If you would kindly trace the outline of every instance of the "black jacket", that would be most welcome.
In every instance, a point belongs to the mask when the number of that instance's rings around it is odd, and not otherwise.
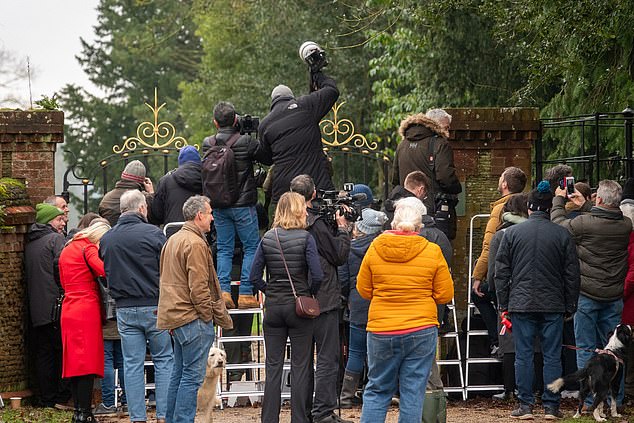
[[[246,207],[255,205],[257,201],[257,187],[254,177],[253,162],[258,161],[268,165],[267,156],[263,154],[259,142],[251,137],[248,133],[240,136],[236,142],[232,145],[231,150],[233,151],[238,179],[238,185],[240,192],[238,199],[231,207]],[[217,144],[224,145],[238,129],[234,127],[220,128],[215,136]],[[211,137],[207,137],[203,142],[202,150],[204,154],[211,146],[210,141]]]
[[[494,279],[497,293],[499,309],[511,312],[572,313],[576,312],[580,283],[579,264],[573,239],[567,230],[549,220],[549,215],[544,212],[533,212],[526,222],[512,226],[506,230],[496,256],[495,273]]]
[[[422,114],[415,114],[403,120],[399,129],[402,140],[398,145],[395,153],[392,180],[392,186],[403,185],[405,178],[410,172],[418,170],[426,174],[432,181],[432,186],[428,194],[433,200],[438,192],[457,195],[463,190],[456,174],[453,156],[453,151],[446,138],[440,135],[443,131],[436,122]]]
[[[341,286],[338,277],[337,267],[345,264],[348,259],[350,248],[350,236],[347,231],[340,229],[334,231],[331,225],[324,221],[324,218],[319,216],[317,210],[308,207],[308,231],[315,239],[324,275],[321,286],[317,296],[320,305],[320,309],[322,313],[341,308]]]
[[[363,325],[367,324],[370,301],[365,299],[360,296],[356,288],[356,282],[358,273],[365,254],[373,240],[381,233],[379,231],[375,234],[370,234],[352,240],[350,244],[350,251],[348,261],[338,268],[339,278],[343,287],[349,289],[348,300],[348,306],[350,313],[350,323],[359,325]]]
[[[175,222],[184,222],[182,208],[187,199],[195,195],[202,195],[201,163],[187,162],[166,174],[159,180],[152,204],[152,223],[160,225]]]
[[[45,325],[53,322],[51,311],[60,293],[60,289],[55,281],[54,274],[54,268],[56,260],[64,246],[65,241],[64,236],[56,231],[51,225],[35,223],[30,228],[26,236],[26,243],[24,255],[24,264],[31,321],[34,327]]]
[[[319,122],[330,110],[338,98],[339,94],[334,80],[321,73],[317,73],[317,84],[319,89],[309,94],[295,99],[291,97],[277,97],[272,103],[270,112],[262,121],[259,127],[259,135],[263,152],[270,162],[275,164],[274,177],[272,187],[272,198],[275,203],[283,193],[289,191],[290,182],[296,175],[307,174],[313,178],[317,189],[334,190],[334,185],[331,179],[327,157],[323,154]]]
[[[143,216],[135,212],[126,212],[121,215],[117,224],[102,237],[100,243],[99,254],[103,261],[110,288],[110,292],[118,308],[140,306],[157,306],[159,295],[159,267],[161,250],[166,241],[165,235],[159,228],[147,222]]]
[[[419,234],[430,242],[434,243],[440,246],[443,257],[447,263],[448,267],[451,268],[453,252],[453,249],[450,241],[443,231],[437,228],[433,218],[428,215],[423,215],[422,220],[423,226],[420,231]]]

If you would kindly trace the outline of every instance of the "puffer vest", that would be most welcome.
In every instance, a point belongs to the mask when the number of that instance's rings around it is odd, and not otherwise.
[[[262,249],[265,257],[268,280],[266,291],[266,305],[290,304],[295,302],[293,293],[276,239],[274,229],[267,232],[262,239]],[[306,242],[309,233],[301,229],[286,230],[281,228],[277,228],[280,244],[282,248],[288,269],[293,281],[298,296],[310,295],[308,279],[308,270],[305,256],[306,252]]]

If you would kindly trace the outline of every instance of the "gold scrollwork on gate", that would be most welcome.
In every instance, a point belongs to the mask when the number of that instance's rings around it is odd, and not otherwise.
[[[159,122],[159,112],[167,103],[162,103],[159,107],[157,88],[155,88],[154,103],[154,107],[147,103],[144,104],[152,111],[154,118],[154,122],[146,121],[139,124],[136,130],[136,136],[127,138],[121,146],[117,145],[113,146],[113,152],[116,154],[133,151],[140,147],[150,148],[156,150],[171,146],[178,150],[188,145],[187,140],[180,136],[176,136],[176,130],[172,123],[168,121]],[[198,145],[193,146],[198,149]]]
[[[323,119],[320,123],[320,127],[322,134],[322,144],[333,147],[339,147],[344,146],[352,142],[355,148],[366,148],[375,151],[378,147],[377,141],[369,142],[364,135],[355,132],[355,128],[353,122],[349,119],[338,119],[338,114],[339,110],[346,102],[338,103],[335,103],[332,108],[333,114],[333,119]],[[324,138],[324,136],[329,137],[329,139]]]

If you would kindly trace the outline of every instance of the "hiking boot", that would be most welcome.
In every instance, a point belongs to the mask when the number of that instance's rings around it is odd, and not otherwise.
[[[255,296],[249,295],[239,295],[238,300],[238,308],[241,309],[245,309],[258,308],[260,307],[260,303],[258,301]]]
[[[95,415],[104,415],[102,416],[111,415],[115,415],[117,414],[117,410],[115,406],[114,405],[110,406],[106,406],[104,403],[100,403],[97,407],[94,408],[93,413]]]
[[[235,303],[234,303],[230,293],[225,291],[222,292],[222,297],[225,303],[227,309],[234,309],[236,308]]]
[[[515,419],[526,420],[530,420],[534,419],[534,417],[532,411],[532,406],[525,404],[520,404],[518,408],[511,413],[510,417]]]
[[[549,420],[553,420],[560,419],[564,417],[563,413],[558,409],[560,408],[550,407],[546,407],[544,410],[544,419]]]
[[[361,398],[357,397],[356,394],[360,379],[361,375],[360,373],[353,372],[346,370],[344,375],[340,397],[340,408],[346,409],[361,406],[362,402]]]

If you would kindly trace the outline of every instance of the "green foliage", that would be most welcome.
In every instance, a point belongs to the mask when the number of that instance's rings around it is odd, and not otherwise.
[[[41,107],[46,110],[56,110],[60,108],[60,107],[57,101],[57,94],[53,94],[53,96],[49,97],[43,94],[42,99],[41,99],[35,102],[35,104]]]
[[[43,422],[52,423],[65,423],[70,421],[73,413],[69,411],[62,411],[51,408],[43,408],[23,407],[17,410],[5,409],[0,410],[0,422],[7,423],[39,423]]]

